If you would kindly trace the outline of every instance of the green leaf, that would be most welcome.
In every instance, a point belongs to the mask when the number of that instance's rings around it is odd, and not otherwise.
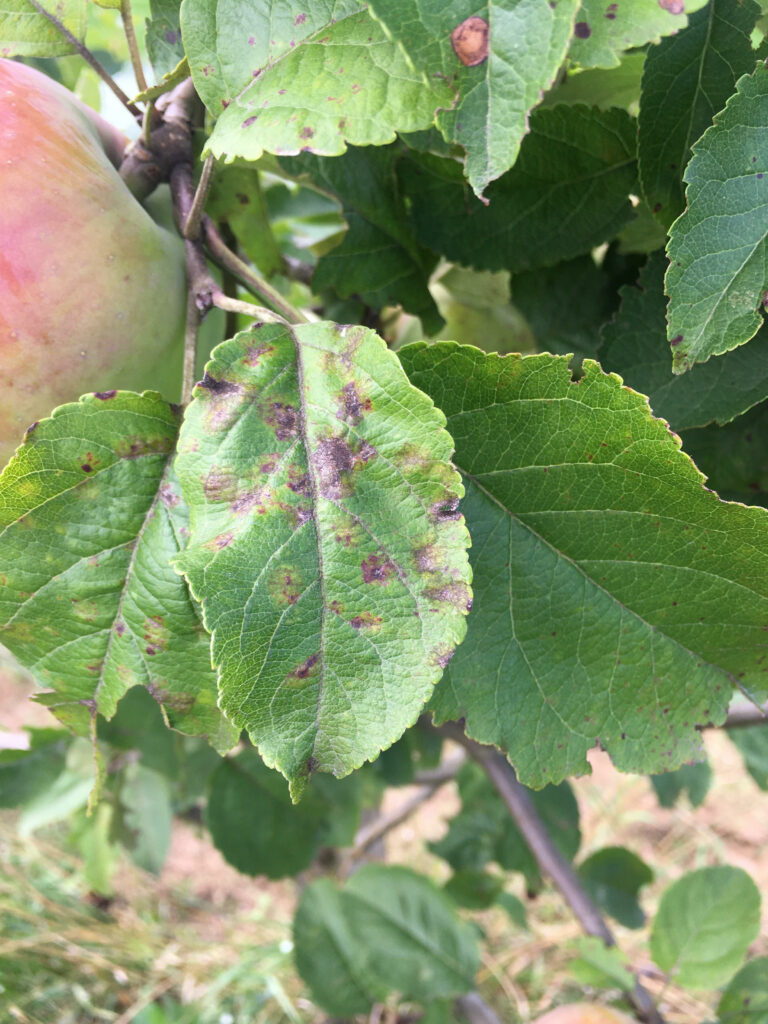
[[[626,848],[613,846],[600,849],[583,861],[578,868],[578,874],[583,886],[601,909],[627,928],[641,928],[646,919],[638,900],[639,889],[653,881],[653,873],[646,863]]]
[[[393,352],[369,329],[319,323],[296,326],[258,325],[218,347],[186,415],[176,466],[192,516],[189,548],[176,559],[202,603],[219,677],[221,706],[236,724],[248,730],[267,764],[284,772],[297,799],[314,769],[344,776],[396,740],[415,720],[463,633],[470,598],[466,527],[455,509],[462,490],[449,462],[453,444],[433,403],[409,384]]]
[[[488,185],[515,164],[522,138],[528,130],[528,113],[553,82],[567,50],[578,0],[562,0],[554,5],[547,0],[491,0],[478,5],[468,0],[447,4],[439,0],[371,0],[371,10],[406,51],[414,67],[422,71],[427,82],[436,77],[450,79],[457,96],[437,114],[437,124],[446,140],[466,149],[465,172],[476,195],[481,196]]]
[[[126,841],[132,859],[140,868],[158,875],[164,864],[170,847],[173,816],[170,785],[167,777],[139,763],[131,763],[125,767],[120,793],[120,802],[122,806],[122,825],[127,834]]]
[[[330,156],[344,153],[347,142],[358,145],[380,145],[394,140],[397,130],[412,131],[428,128],[438,106],[450,106],[454,93],[446,81],[435,79],[426,80],[409,65],[404,52],[356,0],[303,4],[281,0],[183,0],[181,11],[182,33],[196,89],[217,121],[205,149],[218,157],[258,159],[264,150],[282,155],[308,151]]]
[[[97,711],[109,719],[129,687],[143,684],[163,706],[171,725],[186,732],[207,734],[218,750],[229,749],[238,735],[217,710],[215,677],[210,667],[209,640],[185,585],[168,562],[184,544],[188,517],[169,463],[176,442],[178,412],[155,393],[108,392],[86,395],[79,402],[62,406],[28,432],[25,442],[0,478],[0,640],[51,692],[37,697],[66,724],[86,734]]]
[[[131,688],[122,699],[113,718],[108,721],[99,715],[97,722],[97,735],[99,740],[110,744],[119,750],[136,751],[140,754],[142,765],[175,780],[179,774],[180,760],[178,748],[181,738],[167,727],[159,704],[144,687],[137,686]]]
[[[602,939],[592,936],[582,936],[576,943],[580,955],[568,964],[568,970],[581,984],[601,988],[619,988],[628,992],[634,989],[635,979],[630,970],[628,956],[616,947],[607,947]]]
[[[525,908],[521,900],[512,894],[507,892],[501,892],[496,900],[496,904],[501,907],[506,911],[513,923],[523,930],[528,930],[527,916]]]
[[[313,780],[301,804],[297,807],[292,806],[282,776],[266,767],[256,751],[245,749],[234,758],[224,759],[212,775],[205,818],[213,841],[228,862],[245,874],[280,878],[297,874],[309,866],[321,845],[330,845],[329,836],[335,830],[335,842],[339,845],[349,844],[354,837],[359,811],[357,778],[340,781],[320,777]],[[339,816],[346,821],[347,827],[342,834],[337,828]],[[323,792],[318,783],[333,787]],[[345,804],[351,813],[345,813]]]
[[[600,327],[609,320],[617,305],[617,295],[610,276],[597,266],[590,255],[584,255],[549,268],[517,274],[511,280],[510,291],[512,302],[524,315],[534,334],[537,350],[558,354],[575,353],[579,359],[589,356],[594,357],[600,344]]]
[[[754,0],[710,0],[706,7],[692,15],[688,28],[650,48],[646,57],[638,129],[638,152],[641,181],[649,206],[667,229],[685,207],[682,173],[688,162],[692,145],[712,123],[713,117],[725,104],[740,76],[754,68],[755,56],[751,46],[750,35],[760,11]]]
[[[683,793],[687,793],[690,804],[694,808],[702,804],[711,786],[712,774],[710,766],[706,760],[695,764],[685,765],[674,771],[649,776],[660,806],[667,808],[673,807]]]
[[[320,258],[312,282],[316,293],[332,287],[341,298],[356,297],[378,311],[384,306],[401,304],[406,311],[420,317],[425,331],[433,335],[444,322],[427,287],[436,260],[417,246],[395,175],[395,164],[400,152],[398,147],[376,148],[350,147],[343,157],[329,158],[305,154],[295,158],[283,158],[281,164],[291,176],[307,175],[315,185],[341,201],[348,228],[340,243]]]
[[[574,38],[570,48],[570,57],[583,67],[612,67],[618,64],[622,51],[643,46],[685,28],[688,15],[704,6],[708,0],[633,0],[629,2],[608,3],[604,0],[583,0],[576,18]]]
[[[685,172],[687,209],[671,228],[668,248],[670,263],[665,286],[670,297],[668,335],[673,351],[673,370],[680,374],[695,364],[740,346],[754,336],[763,323],[761,308],[768,279],[764,268],[768,230],[768,68],[761,62],[752,75],[744,75],[737,84],[737,91],[693,148],[693,156]]]
[[[479,269],[521,271],[553,265],[581,254],[613,237],[633,215],[628,196],[636,182],[634,122],[624,110],[615,109],[606,111],[566,105],[535,111],[515,167],[487,189],[488,206],[472,196],[456,162],[428,155],[413,154],[398,166],[405,193],[410,197],[412,219],[418,241],[452,260]]]
[[[505,749],[524,783],[536,786],[587,770],[585,755],[598,737],[621,771],[669,770],[700,755],[699,723],[723,721],[735,676],[749,689],[765,688],[760,641],[768,617],[767,510],[725,504],[702,486],[702,478],[663,422],[652,419],[646,400],[586,360],[582,379],[572,381],[565,358],[547,356],[500,357],[444,343],[408,346],[398,353],[413,383],[426,391],[446,414],[456,445],[454,463],[461,471],[467,492],[463,507],[472,536],[475,601],[466,636],[431,702],[439,720],[465,718],[470,736]]]
[[[728,730],[727,735],[740,752],[744,760],[745,766],[760,789],[768,791],[768,728],[763,722],[755,725]]]
[[[474,987],[474,976],[479,966],[479,957],[474,928],[459,919],[450,900],[428,879],[404,867],[369,865],[354,873],[343,890],[342,901],[352,931],[367,955],[367,969],[389,990],[396,989],[405,997],[423,1001],[463,994]]]
[[[22,837],[28,836],[41,827],[57,822],[66,820],[75,812],[85,807],[96,782],[93,752],[90,743],[82,738],[77,738],[67,749],[64,770],[44,789],[39,790],[25,805],[19,820],[19,832]]]
[[[84,815],[74,838],[83,861],[82,870],[83,878],[90,891],[108,897],[114,894],[113,878],[120,856],[119,847],[111,840],[114,810],[109,803],[101,801],[90,818]]]
[[[702,426],[712,421],[726,423],[768,396],[768,328],[764,328],[748,344],[707,363],[696,366],[685,375],[677,376],[672,371],[669,346],[666,340],[666,301],[662,290],[666,265],[664,253],[653,253],[641,272],[637,287],[627,286],[621,290],[621,307],[615,320],[603,328],[599,358],[604,370],[618,372],[629,386],[648,396],[654,414],[667,420],[674,430]]]
[[[664,971],[671,972],[676,984],[689,989],[711,989],[726,983],[741,964],[749,946],[759,933],[761,896],[750,876],[742,869],[729,866],[707,867],[685,874],[665,891],[653,923],[650,941],[651,954],[655,963]]]
[[[622,107],[634,113],[640,101],[642,72],[646,55],[643,51],[623,54],[620,64],[616,67],[605,69],[570,70],[565,79],[543,97],[542,106],[553,106],[561,103],[594,105],[604,110],[613,107]]]
[[[718,1005],[718,1016],[719,1024],[768,1024],[768,957],[759,957],[747,962],[730,981]]]
[[[62,730],[50,729],[28,729],[30,743],[28,750],[0,750],[0,807],[7,808],[23,806],[50,787],[64,769],[67,748],[70,741],[69,735]]]
[[[484,871],[468,870],[455,872],[445,884],[444,891],[460,906],[475,910],[482,910],[488,908],[498,901],[504,886],[504,879]]]
[[[180,0],[150,0],[150,17],[146,22],[146,46],[150,62],[157,76],[160,77],[171,74],[185,57],[180,28]]]
[[[702,429],[687,430],[681,434],[684,448],[708,479],[708,486],[714,489],[725,499],[741,501],[746,504],[768,505],[768,403],[763,402],[725,426],[711,425]]]
[[[272,232],[266,200],[261,188],[259,172],[256,168],[238,165],[219,165],[216,168],[211,189],[206,204],[206,212],[218,222],[225,222],[250,260],[255,264],[264,276],[270,277],[284,268],[283,256]]]
[[[55,26],[26,0],[4,0],[0,12],[0,54],[4,57],[53,57],[76,53],[75,47],[66,40]],[[82,42],[85,36],[87,21],[87,0],[39,0],[41,6],[53,14],[76,39]]]
[[[296,967],[300,976],[310,989],[313,999],[329,1013],[345,1018],[368,1011],[377,999],[386,997],[388,990],[368,969],[365,946],[353,932],[342,892],[328,879],[319,879],[304,887],[294,919],[293,933]]]

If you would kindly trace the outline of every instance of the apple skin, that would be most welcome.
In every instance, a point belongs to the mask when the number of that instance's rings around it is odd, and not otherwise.
[[[533,1024],[637,1024],[633,1019],[612,1008],[590,1003],[574,1003],[558,1007],[546,1013],[537,1019]]]
[[[0,61],[0,390],[0,469],[21,442],[25,429],[57,406],[91,391],[155,389],[172,401],[179,397],[186,299],[183,248],[180,239],[158,226],[128,190],[116,170],[126,139],[60,85],[34,69],[5,59]]]

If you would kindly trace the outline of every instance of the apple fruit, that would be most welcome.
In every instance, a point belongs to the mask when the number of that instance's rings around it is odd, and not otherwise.
[[[28,426],[64,402],[75,400],[83,393],[116,389],[157,389],[169,400],[177,400],[180,390],[185,308],[185,273],[182,241],[156,223],[125,186],[117,171],[127,139],[63,87],[40,72],[4,58],[0,64],[0,273],[0,468],[6,463]]]
[[[633,1019],[612,1008],[595,1004],[585,1003],[572,1003],[555,1008],[537,1019],[533,1024],[637,1024]]]

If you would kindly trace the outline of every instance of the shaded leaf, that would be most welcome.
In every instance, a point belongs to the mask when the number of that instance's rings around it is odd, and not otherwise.
[[[414,67],[422,71],[428,81],[434,77],[447,78],[457,93],[437,114],[437,124],[446,140],[466,149],[465,173],[477,196],[515,163],[521,140],[528,129],[528,113],[553,81],[565,55],[579,0],[564,0],[554,5],[547,0],[493,0],[479,4],[466,0],[446,4],[441,0],[372,0],[371,10],[408,54]]]
[[[502,907],[506,911],[513,923],[523,930],[527,930],[528,926],[526,910],[522,902],[517,897],[510,893],[506,892],[501,892],[496,900],[496,904]]]
[[[553,106],[560,103],[575,104],[584,104],[601,108],[622,107],[635,113],[641,95],[641,82],[645,57],[645,52],[623,53],[620,65],[610,68],[597,68],[580,71],[572,68],[563,81],[543,97],[542,106]]]
[[[376,977],[368,972],[365,948],[353,932],[342,894],[329,879],[319,879],[304,887],[294,919],[293,932],[296,967],[300,976],[310,989],[313,999],[328,1012],[343,1017],[367,1012],[377,999],[387,997],[387,987],[380,984]]]
[[[768,957],[759,957],[747,962],[730,981],[722,996],[717,1008],[719,1024],[768,1024]]]
[[[696,723],[723,722],[735,677],[757,692],[766,686],[761,653],[768,612],[765,509],[725,504],[702,486],[702,478],[663,422],[652,419],[646,400],[586,360],[582,379],[572,381],[565,358],[547,356],[499,357],[442,343],[409,346],[398,353],[413,383],[425,389],[445,413],[456,444],[455,462],[465,482],[464,512],[471,531],[475,600],[466,638],[444,675],[431,704],[439,720],[465,718],[470,736],[505,749],[524,783],[537,786],[586,769],[585,754],[598,737],[621,771],[659,771],[697,758],[701,744]]]
[[[94,760],[90,743],[83,738],[77,738],[69,746],[66,752],[64,770],[60,772],[46,788],[38,790],[25,804],[19,819],[19,832],[22,837],[28,836],[41,827],[70,818],[78,810],[85,807],[96,782]]]
[[[261,188],[259,170],[248,166],[218,164],[206,205],[206,211],[218,222],[225,221],[247,256],[265,276],[269,277],[283,269],[283,256],[272,233],[266,200]]]
[[[180,27],[180,0],[150,0],[150,17],[146,22],[146,44],[148,57],[158,79],[173,72],[185,56]]]
[[[224,758],[211,777],[206,813],[206,820],[213,842],[228,862],[245,874],[279,878],[295,875],[309,866],[322,844],[345,845],[351,843],[356,829],[359,809],[359,789],[355,778],[340,781],[321,778],[314,779],[299,807],[292,806],[282,776],[266,767],[256,751],[247,748],[233,758]],[[317,784],[334,787],[325,794]],[[339,818],[343,819],[347,827],[339,830]]]
[[[472,195],[456,162],[429,155],[413,155],[398,166],[404,190],[411,200],[411,214],[417,238],[424,245],[454,261],[480,269],[520,271],[552,265],[582,254],[615,235],[633,214],[628,197],[636,182],[634,122],[626,112],[616,108],[606,111],[566,105],[535,111],[515,167],[487,189],[488,206]]]
[[[728,730],[727,735],[741,753],[746,768],[760,789],[768,791],[768,727],[762,723],[751,726]]]
[[[712,774],[708,761],[702,761],[698,763],[683,766],[674,771],[650,776],[650,780],[661,807],[672,808],[683,793],[687,793],[688,799],[692,807],[696,807],[702,804],[711,786]]]
[[[670,262],[665,288],[670,297],[668,337],[673,351],[673,371],[681,373],[698,363],[742,345],[755,335],[764,322],[760,310],[768,280],[765,271],[768,229],[768,69],[761,62],[752,75],[744,75],[737,84],[737,90],[709,128],[693,147],[693,156],[685,172],[687,209],[671,228],[667,250]]]
[[[671,972],[675,982],[683,988],[698,989],[711,989],[727,982],[742,962],[750,944],[757,937],[760,926],[760,893],[750,876],[742,869],[729,866],[704,868],[686,873],[665,891],[653,923],[650,940],[651,954],[655,963],[664,971]]]
[[[25,0],[4,0],[0,9],[0,57],[54,57],[75,53],[75,49],[52,23]],[[57,18],[74,37],[82,42],[85,36],[87,21],[87,0],[40,0],[40,4]]]
[[[429,276],[436,260],[417,245],[398,186],[394,168],[400,151],[396,148],[350,147],[342,157],[328,158],[304,154],[296,158],[282,158],[281,164],[291,176],[308,175],[315,185],[339,199],[349,228],[338,246],[321,255],[311,283],[317,292],[332,287],[341,298],[355,296],[368,306],[380,311],[383,306],[401,304],[406,311],[420,317],[425,331],[434,335],[443,322],[428,288]]]
[[[582,0],[576,19],[573,41],[570,48],[570,57],[583,67],[611,67],[618,64],[622,51],[641,46],[677,32],[687,25],[687,16],[704,6],[708,0],[635,0],[613,3],[602,0]]]
[[[641,928],[646,920],[638,900],[639,889],[653,881],[653,872],[643,860],[624,847],[604,847],[585,859],[578,867],[578,874],[583,886],[603,911],[628,928]]]
[[[181,10],[182,32],[194,82],[200,96],[217,121],[206,147],[213,155],[257,160],[264,150],[282,155],[306,151],[332,156],[345,152],[347,142],[358,145],[380,145],[394,140],[397,130],[412,131],[428,128],[438,107],[452,103],[453,91],[445,80],[426,79],[409,65],[404,52],[356,0],[324,0],[320,3],[300,4],[283,0],[259,0],[244,5],[240,0],[184,0]],[[236,31],[221,31],[226,24],[236,26]]]
[[[178,747],[180,737],[168,729],[165,723],[160,706],[145,688],[138,686],[131,688],[122,699],[113,718],[108,721],[99,715],[97,722],[97,738],[120,750],[129,750],[139,752],[143,766],[175,780],[179,774],[180,763]]]
[[[431,291],[446,322],[435,338],[473,345],[486,351],[506,352],[535,350],[531,331],[520,311],[510,303],[510,274],[506,271],[477,271],[450,264],[447,270],[431,282]],[[421,340],[422,333],[410,335],[410,340]]]
[[[445,884],[444,891],[460,906],[475,910],[487,909],[500,899],[504,885],[504,879],[484,871],[463,870],[454,873]]]
[[[130,763],[124,770],[120,793],[122,816],[123,839],[135,864],[147,871],[158,875],[164,864],[170,847],[173,816],[170,785],[167,777],[139,763]]]
[[[247,728],[267,764],[284,772],[298,797],[314,769],[345,775],[397,739],[415,720],[463,632],[470,597],[466,527],[455,509],[460,493],[457,475],[448,462],[453,447],[441,413],[407,381],[395,356],[374,333],[363,328],[310,323],[296,327],[260,324],[219,347],[187,413],[175,464],[192,514],[190,545],[176,560],[202,604],[219,678],[222,707],[237,725]]]
[[[49,788],[64,769],[67,748],[71,740],[70,736],[62,730],[29,728],[28,732],[29,738],[29,749],[21,750],[14,749],[0,750],[0,807],[7,808],[18,807],[27,803]]]
[[[692,145],[712,123],[713,116],[724,106],[740,76],[754,67],[755,57],[749,38],[760,9],[752,0],[710,0],[706,7],[693,15],[687,28],[650,48],[646,57],[642,86],[642,98],[638,124],[638,155],[641,180],[649,206],[667,229],[684,208],[685,200],[682,173],[688,162]]]
[[[768,505],[768,403],[763,402],[724,426],[711,425],[704,428],[684,431],[681,435],[684,448],[707,478],[708,485],[714,489],[725,499],[741,501],[746,504]],[[698,368],[690,374],[698,373]]]
[[[26,442],[0,476],[0,639],[42,684],[54,691],[37,697],[66,724],[86,734],[97,711],[109,719],[129,687],[145,685],[163,706],[171,725],[185,732],[205,734],[220,751],[231,746],[237,735],[216,707],[216,680],[210,666],[209,640],[186,587],[168,561],[184,545],[187,517],[170,464],[178,428],[178,411],[153,393],[110,392],[86,395],[77,403],[65,404],[27,433]]]
[[[601,988],[619,988],[625,991],[632,991],[635,985],[635,979],[629,969],[629,957],[615,946],[607,947],[602,939],[591,936],[584,936],[577,940],[579,956],[568,963],[568,970],[581,984]]]
[[[604,370],[618,372],[628,385],[648,396],[654,414],[667,420],[675,430],[704,425],[714,420],[720,423],[728,422],[768,396],[768,328],[763,328],[752,341],[719,358],[694,367],[681,377],[672,372],[669,346],[667,341],[666,304],[663,287],[666,262],[663,252],[652,255],[640,274],[637,287],[627,286],[621,290],[621,307],[614,321],[603,328],[599,358]]]

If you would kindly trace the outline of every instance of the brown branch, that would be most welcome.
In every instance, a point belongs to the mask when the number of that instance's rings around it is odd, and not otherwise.
[[[59,19],[36,0],[28,0],[32,7],[40,14],[45,17],[107,85],[113,93],[132,115],[138,119],[141,118],[141,111],[128,97],[90,50],[75,36],[66,27]]]
[[[547,876],[560,892],[586,933],[599,938],[608,946],[615,946],[615,939],[598,908],[584,889],[573,868],[557,848],[531,800],[525,787],[518,781],[513,768],[502,754],[493,747],[482,745],[469,738],[458,723],[449,723],[435,728],[428,720],[420,719],[421,724],[462,745],[472,759],[482,767],[509,812],[535,859],[543,875]],[[627,994],[636,1011],[647,1024],[664,1024],[649,992],[637,980],[633,991]]]
[[[120,11],[122,23],[136,82],[139,92],[144,92],[148,89],[144,72],[132,17],[130,0],[120,0]]]
[[[183,238],[195,239],[199,237],[202,216],[216,162],[214,156],[210,155],[205,160],[202,171],[186,221],[183,226]]]

